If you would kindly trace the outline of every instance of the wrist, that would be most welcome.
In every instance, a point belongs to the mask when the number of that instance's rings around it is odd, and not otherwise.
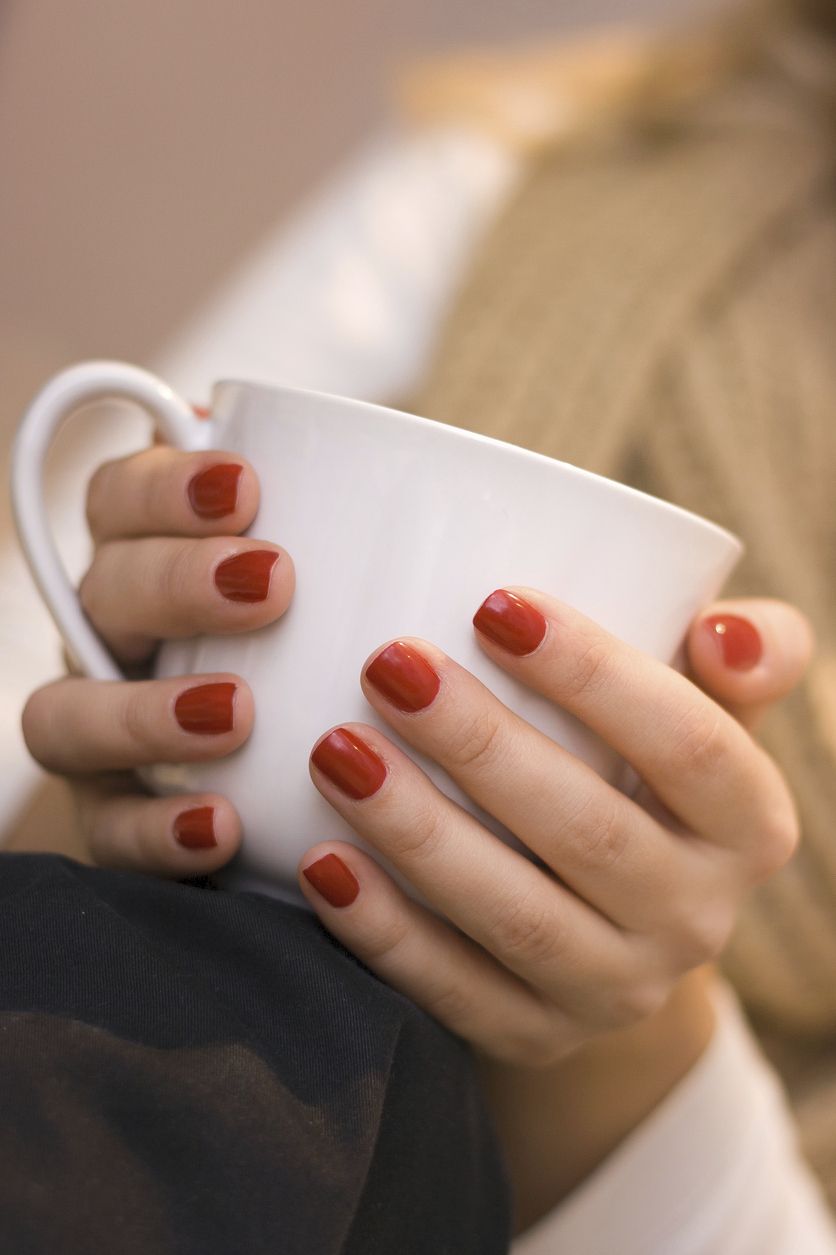
[[[636,1025],[597,1037],[550,1068],[540,1069],[509,1065],[479,1054],[477,1065],[509,1167],[516,1200],[516,1229],[521,1232],[554,1207],[584,1180],[631,1133],[690,1071],[712,1039],[714,1015],[710,994],[712,970],[703,967],[682,979],[662,1009]]]

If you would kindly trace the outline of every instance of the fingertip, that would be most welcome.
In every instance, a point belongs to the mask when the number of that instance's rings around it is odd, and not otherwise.
[[[297,871],[298,882],[303,893],[315,910],[321,910],[324,903],[331,907],[341,909],[353,904],[359,896],[361,886],[358,850],[346,843],[335,845],[332,841],[311,847],[301,859]]]
[[[716,602],[706,609],[691,626],[687,640],[688,658],[696,678],[715,694],[739,701],[771,700],[787,693],[800,681],[811,659],[815,645],[813,629],[806,615],[795,607],[782,601],[767,599],[736,599]]]
[[[242,829],[239,816],[228,800],[214,793],[183,798],[172,799],[169,827],[169,836],[177,863],[177,875],[182,871],[184,852],[188,858],[187,868],[191,869],[198,862],[201,871],[207,872],[222,867],[235,855],[241,845]]]
[[[206,535],[216,534],[235,535],[245,531],[254,520],[260,502],[260,488],[257,474],[249,462],[236,453],[219,450],[207,450],[199,453],[180,455],[184,460],[182,464],[185,473],[184,490],[189,512],[194,520],[197,534]]]

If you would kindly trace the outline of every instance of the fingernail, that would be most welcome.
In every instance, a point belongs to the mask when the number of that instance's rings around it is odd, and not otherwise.
[[[354,800],[364,799],[374,794],[382,786],[387,774],[387,768],[382,759],[362,740],[355,734],[342,727],[332,732],[319,743],[312,752],[311,758],[315,766],[334,784]]]
[[[272,571],[279,557],[277,552],[252,550],[238,554],[220,563],[214,574],[216,586],[225,598],[237,602],[255,603],[265,600],[268,596]]]
[[[234,701],[236,685],[230,682],[219,682],[200,685],[186,690],[179,695],[175,702],[174,711],[177,721],[185,731],[198,734],[219,734],[231,731],[233,727]]]
[[[491,640],[515,655],[522,656],[533,652],[542,641],[547,629],[547,621],[537,609],[516,595],[504,590],[495,590],[480,606],[473,618],[473,625]]]
[[[705,630],[709,632],[720,646],[725,665],[734,670],[741,671],[751,670],[761,659],[763,651],[762,640],[759,633],[752,623],[743,617],[731,614],[722,614],[709,617],[703,621]]]
[[[191,505],[196,514],[205,519],[218,519],[234,512],[237,505],[239,479],[243,469],[240,465],[228,464],[217,464],[193,476],[188,485],[188,494]]]
[[[365,675],[375,689],[400,710],[407,712],[414,712],[424,709],[432,703],[439,691],[440,679],[437,673],[417,650],[403,642],[394,642],[385,648],[366,669]]]
[[[178,815],[174,823],[174,835],[179,844],[188,849],[204,849],[213,847],[217,845],[214,829],[214,807],[208,806],[191,808]]]
[[[330,853],[303,869],[304,876],[323,897],[334,907],[344,907],[351,904],[356,898],[359,892],[359,882],[347,866],[336,854]]]

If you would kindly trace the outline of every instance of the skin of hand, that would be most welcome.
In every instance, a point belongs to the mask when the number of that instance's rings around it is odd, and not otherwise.
[[[786,863],[798,839],[797,811],[780,771],[750,735],[761,714],[796,685],[809,662],[813,637],[804,615],[782,602],[755,599],[717,602],[695,619],[687,638],[689,672],[685,677],[615,638],[571,607],[540,590],[517,587],[491,592],[473,618],[477,641],[494,664],[583,721],[633,765],[643,785],[628,798],[497,700],[487,687],[430,642],[407,637],[382,645],[364,664],[359,682],[371,706],[406,743],[437,761],[467,794],[514,833],[538,862],[507,846],[432,785],[420,768],[377,729],[356,722],[329,730],[311,750],[312,782],[364,840],[418,889],[434,911],[409,898],[377,861],[355,846],[334,840],[312,847],[300,863],[299,885],[326,928],[380,976],[474,1046],[519,1189],[521,1224],[542,1213],[610,1148],[688,1070],[710,1034],[710,1009],[702,976],[685,976],[721,952],[745,892]],[[215,452],[185,454],[161,446],[102,467],[91,482],[87,512],[97,551],[80,590],[86,612],[122,664],[141,668],[160,639],[206,632],[245,632],[278,618],[288,606],[294,587],[293,560],[278,546],[240,537],[258,509],[258,484],[253,470],[237,455]],[[238,846],[241,826],[229,802],[215,794],[159,799],[123,790],[123,773],[145,763],[214,760],[243,744],[252,725],[253,697],[241,676],[222,675],[106,684],[70,676],[34,693],[23,715],[30,752],[49,770],[81,779],[83,829],[93,861],[178,877],[206,874],[227,862]],[[556,1131],[545,1135],[555,1166],[539,1176],[521,1149],[544,1141],[542,1111],[569,1077],[603,1080],[618,1064],[650,1053],[662,1041],[670,1064],[596,1125],[573,1167]]]

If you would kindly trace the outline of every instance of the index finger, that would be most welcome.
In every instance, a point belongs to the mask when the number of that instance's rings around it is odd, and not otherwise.
[[[791,797],[775,764],[732,717],[681,673],[619,639],[570,606],[531,588],[498,589],[487,598],[473,619],[479,642],[488,654],[528,686],[573,714],[629,762],[664,805],[691,830],[711,841],[734,849],[793,845],[797,821]]]

